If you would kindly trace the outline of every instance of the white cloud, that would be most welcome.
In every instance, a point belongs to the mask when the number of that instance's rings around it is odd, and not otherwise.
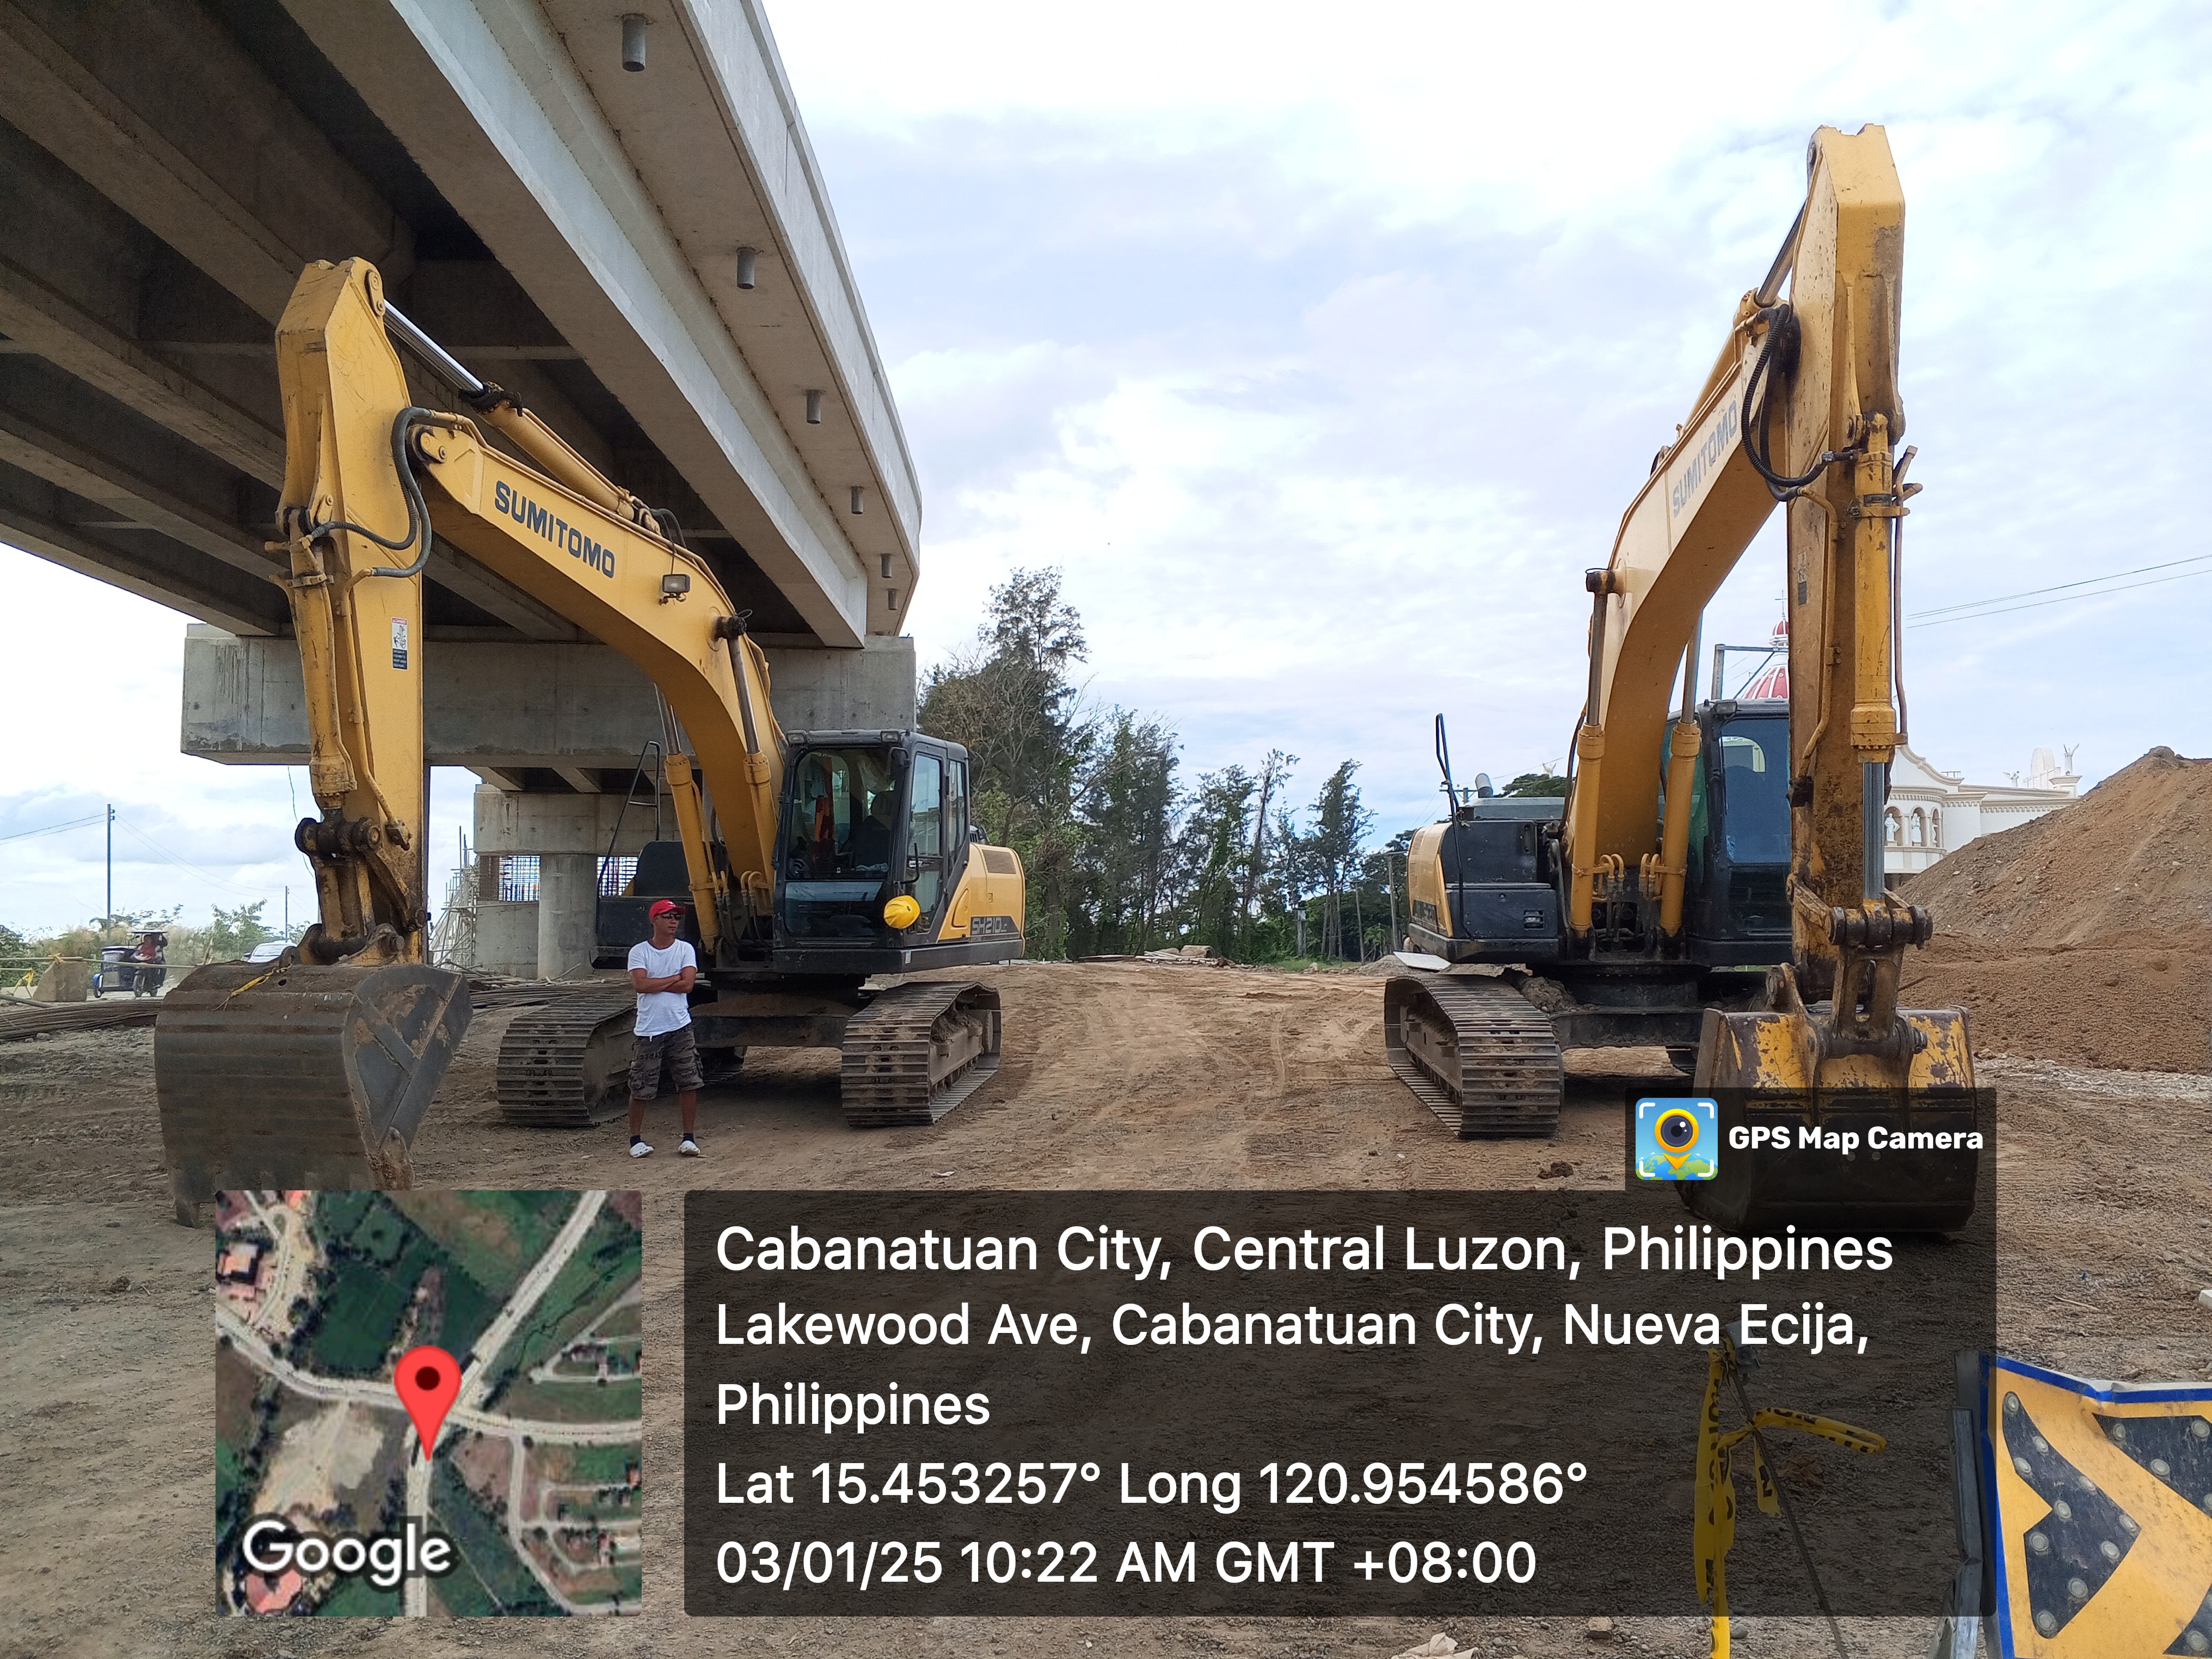
[[[289,842],[293,823],[316,811],[302,768],[219,765],[179,753],[182,643],[188,618],[149,601],[0,545],[0,603],[9,615],[25,620],[7,652],[9,714],[0,726],[0,923],[27,934],[78,924],[108,912],[106,810],[114,805],[113,906],[116,914],[182,907],[186,923],[205,924],[212,906],[233,908],[260,900],[265,922],[282,921],[288,884],[294,921],[313,916],[313,878]],[[433,851],[453,847],[475,779],[439,772],[434,792]],[[52,835],[28,833],[88,817],[97,821]],[[451,854],[432,860],[439,896]]]
[[[2212,218],[2191,210],[2211,134],[2207,19],[2180,6],[1910,6],[1847,31],[1827,9],[1785,8],[1742,28],[1644,7],[1300,9],[1116,8],[1108,22],[981,6],[787,8],[779,38],[855,254],[927,483],[926,574],[914,617],[927,656],[970,631],[986,586],[1015,565],[1060,564],[1093,640],[1094,691],[1177,720],[1195,766],[1291,746],[1316,772],[1352,754],[1385,816],[1429,809],[1428,713],[1441,707],[1469,728],[1459,751],[1498,771],[1559,759],[1582,686],[1583,568],[1603,562],[1618,516],[1711,359],[1735,296],[1763,275],[1802,193],[1805,137],[1820,119],[1885,121],[1909,198],[1905,383],[1923,494],[1907,533],[1909,609],[2006,592],[2198,550],[2184,480],[2205,416],[2199,283]],[[2077,741],[2093,777],[2160,741],[2201,750],[2212,738],[2197,702],[2166,694],[2163,665],[2186,658],[2187,586],[1909,632],[1914,740],[1936,759],[1987,778],[2021,766],[2033,744]],[[1712,605],[1706,641],[1762,641],[1782,607],[1778,527],[1771,525]],[[1081,378],[945,380],[926,371],[951,341],[975,362],[1081,362]],[[1004,435],[994,453],[936,441],[984,429]]]
[[[912,619],[927,660],[972,634],[989,584],[1018,565],[1060,564],[1092,639],[1092,694],[1168,716],[1195,769],[1286,746],[1306,757],[1297,794],[1350,755],[1387,827],[1425,817],[1434,801],[1429,715],[1450,714],[1458,765],[1504,774],[1562,758],[1582,686],[1583,568],[1604,561],[1618,516],[1709,365],[1736,295],[1761,276],[1798,203],[1805,139],[1818,122],[1885,122],[1910,203],[1903,366],[1921,495],[1907,532],[1908,610],[2031,589],[2205,550],[2196,478],[2211,415],[2199,368],[2212,354],[2201,275],[2212,257],[2202,184],[2212,152],[2212,10],[2183,4],[1895,3],[1851,17],[1802,3],[1744,16],[1634,5],[1538,7],[907,4],[779,4],[773,18],[925,478],[924,577]],[[216,767],[175,753],[182,617],[25,556],[0,551],[0,605],[18,621],[0,727],[0,835],[105,802],[216,883],[133,849],[118,866],[118,906],[206,905],[306,881],[286,840],[295,800],[281,769]],[[2021,767],[2032,745],[2075,742],[2093,778],[2158,744],[2212,751],[2212,714],[2195,690],[2210,579],[1906,633],[1916,745],[1982,780]],[[82,919],[102,906],[97,843],[75,835],[0,843],[0,920],[17,927]],[[1780,607],[1779,545],[1772,526],[1711,606],[1706,640],[1762,641]],[[469,805],[467,775],[440,779],[431,847],[441,872]]]

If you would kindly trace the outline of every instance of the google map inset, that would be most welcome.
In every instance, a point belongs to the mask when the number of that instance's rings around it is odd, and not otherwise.
[[[216,1258],[218,1599],[222,1612],[244,1615],[562,1615],[635,1613],[641,1595],[641,1197],[636,1192],[233,1190],[219,1194]],[[459,1387],[445,1413],[410,1419],[407,1395],[420,1401],[427,1353],[459,1365]],[[416,1421],[431,1422],[435,1443],[425,1448]]]

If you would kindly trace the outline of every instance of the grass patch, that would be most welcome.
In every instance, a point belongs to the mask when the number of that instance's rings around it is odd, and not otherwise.
[[[612,1309],[600,1322],[595,1334],[601,1338],[636,1337],[641,1335],[641,1304],[633,1301]]]
[[[538,1578],[514,1553],[499,1523],[482,1508],[451,1467],[441,1462],[433,1478],[432,1511],[434,1521],[453,1538],[460,1564],[444,1583],[468,1577],[490,1601],[490,1606],[471,1611],[502,1613],[508,1615],[558,1615],[563,1611],[546,1595]],[[458,1613],[465,1611],[447,1596],[447,1606]],[[466,1595],[466,1587],[456,1586],[457,1593]]]
[[[637,1378],[612,1379],[605,1383],[540,1383],[518,1376],[498,1395],[498,1410],[514,1417],[562,1423],[617,1423],[641,1419],[641,1384]]]
[[[228,1442],[218,1440],[216,1447],[217,1469],[217,1501],[219,1512],[228,1504],[235,1503],[240,1499],[244,1477],[239,1455]]]
[[[559,1482],[613,1486],[626,1482],[628,1465],[640,1462],[641,1453],[636,1442],[620,1444],[540,1447],[538,1452],[548,1477]]]
[[[319,1370],[338,1376],[380,1375],[410,1304],[425,1275],[435,1269],[440,1274],[441,1311],[420,1338],[464,1355],[495,1316],[499,1303],[468,1273],[462,1261],[420,1227],[386,1195],[374,1191],[325,1194],[316,1202],[313,1224],[332,1276],[315,1301],[314,1323],[305,1340],[311,1364]]]
[[[495,1301],[503,1301],[534,1261],[542,1255],[577,1199],[572,1192],[479,1190],[462,1192],[414,1192],[395,1196],[391,1201],[465,1270]]]
[[[218,1340],[216,1370],[216,1425],[218,1442],[243,1446],[250,1440],[255,1429],[252,1402],[261,1378],[251,1364],[231,1345]]]
[[[454,1566],[442,1577],[431,1581],[431,1591],[444,1611],[455,1617],[495,1616],[502,1611],[496,1599],[478,1577],[465,1556],[458,1556]]]
[[[492,1321],[505,1297],[493,1297],[465,1270],[449,1260],[441,1278],[441,1310],[434,1327],[434,1334],[426,1338],[463,1360]]]
[[[319,1617],[398,1617],[404,1613],[403,1591],[398,1586],[388,1590],[378,1589],[364,1577],[357,1577],[341,1580],[337,1589],[313,1611]]]
[[[531,1368],[544,1360],[592,1322],[622,1291],[638,1279],[641,1268],[641,1235],[630,1223],[611,1209],[602,1206],[580,1243],[500,1355],[491,1401],[503,1403],[507,1388],[520,1385]],[[585,1421],[602,1418],[608,1414],[603,1406],[584,1413]],[[593,1387],[583,1391],[597,1396],[612,1392]]]
[[[414,1275],[403,1281],[368,1263],[348,1260],[337,1266],[335,1280],[321,1297],[321,1314],[307,1340],[313,1370],[330,1376],[371,1376],[380,1370],[414,1289]]]

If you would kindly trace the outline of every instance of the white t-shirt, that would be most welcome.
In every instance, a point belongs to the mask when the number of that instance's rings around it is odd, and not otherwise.
[[[640,1036],[653,1036],[678,1030],[690,1024],[687,996],[682,992],[672,990],[638,994],[635,1033]],[[629,954],[628,965],[632,970],[642,969],[652,978],[666,978],[680,973],[686,967],[696,968],[696,954],[690,942],[678,939],[665,949],[656,949],[648,939],[635,945]]]

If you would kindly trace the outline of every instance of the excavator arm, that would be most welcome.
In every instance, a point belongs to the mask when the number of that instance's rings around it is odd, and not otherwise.
[[[1885,893],[1881,853],[1887,772],[1899,738],[1895,690],[1894,566],[1898,522],[1906,512],[1893,449],[1905,427],[1897,377],[1904,202],[1884,131],[1871,125],[1854,136],[1821,127],[1809,146],[1808,199],[1765,280],[1740,301],[1729,335],[1685,424],[1625,514],[1608,565],[1590,573],[1589,681],[1563,842],[1569,870],[1569,938],[1587,941],[1598,905],[1656,897],[1662,941],[1680,936],[1694,756],[1697,636],[1702,611],[1778,504],[1787,503],[1791,707],[1792,923],[1796,986],[1804,995],[1837,994],[1826,1050],[1891,1051],[1905,1042],[1893,1015],[1902,950],[1929,937],[1926,917]],[[1679,677],[1684,697],[1669,730],[1669,699]]]
[[[371,577],[420,611],[420,564],[434,532],[638,665],[660,692],[688,743],[672,748],[668,770],[702,941],[711,951],[722,927],[769,907],[783,741],[769,705],[769,666],[708,566],[682,545],[671,521],[600,475],[556,434],[499,388],[475,380],[380,298],[374,268],[356,260],[308,269],[278,328],[279,362],[288,386],[317,374],[342,376],[354,442],[326,445],[318,486],[330,495],[351,486],[393,496],[415,492],[408,527],[419,537],[413,570]],[[473,404],[477,417],[412,407],[391,334],[405,338]],[[392,697],[411,697],[412,728],[420,732],[420,678],[397,682]],[[295,563],[318,558],[313,537],[295,539]],[[521,462],[488,441],[488,426],[530,458]],[[723,871],[710,851],[714,839],[722,841],[738,867]],[[319,619],[301,618],[303,659],[312,632],[320,639]],[[368,729],[406,728],[407,720],[372,720]],[[374,781],[374,758],[355,771]],[[311,719],[319,746],[325,724]],[[710,811],[722,833],[709,836]]]
[[[1871,125],[1852,136],[1823,126],[1809,145],[1808,198],[1767,277],[1739,302],[1729,334],[1689,416],[1626,513],[1607,566],[1590,572],[1589,680],[1562,836],[1568,948],[1589,951],[1597,923],[1633,912],[1660,956],[1680,947],[1699,728],[1695,720],[1698,622],[1705,605],[1777,505],[1787,507],[1790,963],[1771,969],[1759,1006],[1743,1012],[1707,1006],[1696,1060],[1698,1089],[1739,1091],[1810,1121],[1972,1129],[1973,1073],[1963,1013],[1899,1009],[1904,951],[1931,936],[1928,915],[1887,893],[1882,868],[1887,772],[1900,738],[1896,599],[1900,526],[1910,495],[1898,372],[1904,201],[1884,132]],[[1755,1152],[1724,1158],[1718,1179],[1684,1186],[1692,1210],[1729,1227],[1884,1225],[1944,1229],[1962,1225],[1975,1205],[1971,1163],[1901,1172],[1865,1161],[1814,1179],[1802,1164]]]
[[[422,572],[441,535],[636,663],[659,690],[684,741],[670,746],[667,770],[703,945],[769,912],[783,740],[770,708],[767,664],[710,569],[683,547],[672,521],[609,482],[501,389],[476,380],[387,305],[374,267],[359,258],[304,271],[276,331],[289,453],[279,523],[309,726],[311,786],[321,816],[301,822],[295,838],[315,870],[320,918],[274,967],[216,963],[191,975],[166,1000],[156,1039],[156,1073],[168,1163],[180,1218],[222,1186],[405,1186],[409,1144],[468,1021],[464,977],[428,965],[423,826],[427,811],[422,681]],[[471,404],[470,416],[416,406],[390,334],[404,337]],[[528,462],[494,447],[486,428],[501,434]]]

